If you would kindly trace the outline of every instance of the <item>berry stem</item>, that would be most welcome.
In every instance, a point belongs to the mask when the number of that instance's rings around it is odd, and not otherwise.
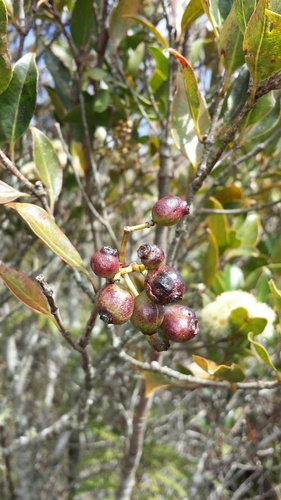
[[[124,274],[123,277],[123,278],[127,285],[129,289],[133,295],[135,297],[139,295],[139,292],[137,290],[130,277],[128,274]]]
[[[120,252],[119,257],[120,263],[125,263],[126,249],[127,244],[128,242],[130,233],[141,230],[149,228],[155,225],[155,223],[151,220],[144,223],[138,225],[132,226],[125,226],[124,228],[124,232],[121,244]]]

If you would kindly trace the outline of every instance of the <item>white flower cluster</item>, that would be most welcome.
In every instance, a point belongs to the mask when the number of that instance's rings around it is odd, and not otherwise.
[[[252,317],[267,318],[267,324],[262,334],[265,338],[270,338],[274,332],[274,328],[273,324],[276,318],[276,314],[271,307],[264,303],[257,302],[256,298],[251,294],[244,291],[238,290],[225,292],[218,296],[215,301],[203,308],[201,312],[201,323],[204,330],[209,331],[213,336],[227,334],[229,330],[229,325],[228,320],[231,312],[235,309],[240,307],[244,307]]]

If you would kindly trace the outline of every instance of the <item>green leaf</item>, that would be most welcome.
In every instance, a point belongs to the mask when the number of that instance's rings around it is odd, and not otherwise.
[[[262,120],[258,122],[251,128],[247,130],[245,135],[245,139],[247,142],[247,146],[249,143],[249,148],[252,149],[253,141],[258,139],[260,143],[265,140],[274,132],[275,128],[279,127],[280,125],[281,108],[280,107],[280,99],[277,99],[274,107]]]
[[[84,272],[85,267],[80,255],[64,233],[59,228],[48,213],[40,207],[32,204],[24,203],[10,203],[6,205],[17,211],[21,217],[25,220],[35,234],[56,254],[72,267],[76,268]]]
[[[211,375],[222,380],[225,380],[231,383],[235,383],[243,381],[245,379],[245,375],[241,368],[238,364],[232,363],[231,366],[223,365],[218,365],[212,361],[202,357],[195,355],[197,356],[193,356],[194,361],[198,366]]]
[[[272,249],[271,257],[272,263],[276,264],[277,263],[281,263],[281,236],[279,236],[277,240],[275,242]]]
[[[38,73],[35,61],[35,54],[28,53],[19,60],[15,65],[12,79],[8,87],[3,94],[0,95],[0,110],[1,108],[0,122],[1,128],[8,139],[13,145],[26,130],[29,124],[35,109],[37,90],[37,83]]]
[[[250,18],[253,13],[256,6],[256,4],[257,0],[234,0],[234,2],[238,24],[241,31],[244,34],[246,28]]]
[[[203,146],[199,141],[194,128],[194,122],[191,115],[186,92],[182,73],[177,73],[176,79],[177,85],[177,89],[173,99],[171,112],[172,116],[171,133],[177,147],[185,157],[187,157],[193,166],[196,167],[199,165],[202,155],[203,150]],[[210,120],[208,110],[205,101],[200,95],[199,125],[200,131],[204,134],[208,132],[210,125]]]
[[[232,310],[229,316],[229,322],[233,334],[242,334],[244,335],[250,333],[248,332],[253,332],[254,335],[258,335],[262,333],[267,324],[267,319],[263,318],[251,317],[249,315],[248,310],[242,307],[239,307],[233,310]]]
[[[217,29],[218,28],[216,27],[220,25],[222,21],[218,7],[218,0],[201,0],[202,6],[212,26],[216,39],[219,40],[219,33]]]
[[[131,19],[128,17],[124,17],[124,15],[133,15],[138,13],[139,9],[139,5],[138,0],[134,1],[128,0],[120,0],[118,4],[112,11],[109,23],[109,37],[115,51],[116,51],[121,42],[126,36],[129,28],[135,24],[135,20]]]
[[[6,285],[15,297],[28,307],[33,310],[40,314],[43,314],[47,316],[57,325],[56,321],[52,315],[49,308],[47,300],[44,295],[40,289],[33,281],[23,274],[11,268],[1,265],[0,266],[0,276]]]
[[[52,144],[46,135],[36,128],[34,127],[30,127],[33,139],[33,155],[34,161],[38,169],[40,175],[40,179],[48,190],[48,192],[50,199],[50,205],[51,211],[53,214],[54,204],[60,193],[62,188],[63,173],[58,157]]]
[[[183,34],[189,26],[199,17],[204,13],[204,9],[203,9],[201,0],[191,0],[187,6],[186,7],[182,17],[181,24],[181,30]]]
[[[93,105],[93,110],[97,112],[97,113],[101,113],[105,111],[108,107],[110,103],[111,99],[111,96],[108,90],[102,89],[100,89],[95,95],[95,97]]]
[[[9,53],[8,49],[7,36],[7,27],[8,23],[7,14],[5,3],[3,0],[0,0],[0,95],[4,92],[8,86],[12,77],[12,67]]]
[[[198,84],[196,76],[194,71],[192,67],[189,63],[180,53],[173,49],[169,48],[168,51],[176,57],[182,68],[184,84],[187,98],[191,115],[194,122],[195,130],[197,136],[199,141],[202,142],[201,131],[200,133],[199,123],[201,100],[201,95],[198,88]]]
[[[229,240],[228,236],[229,230],[228,223],[226,215],[222,214],[210,214],[208,217],[208,225],[212,232],[216,240],[221,254],[222,254],[228,245]],[[224,209],[220,202],[216,198],[210,197],[206,205],[208,208],[219,209]]]
[[[21,196],[29,197],[31,195],[24,193],[23,193],[15,189],[2,181],[0,181],[0,204],[4,204],[12,201],[16,199]]]
[[[68,69],[56,55],[47,47],[45,47],[45,61],[46,65],[52,76],[55,83],[55,90],[61,101],[64,105],[67,110],[73,105],[73,89],[72,78],[70,73]]]
[[[222,63],[225,67],[225,79],[222,93],[225,93],[228,87],[231,75],[240,67],[245,63],[245,57],[243,49],[243,37],[238,25],[237,17],[236,16],[235,5],[233,4],[230,12],[226,20],[220,33],[220,38],[218,46],[220,57]]]
[[[56,90],[48,86],[44,86],[47,91],[53,105],[55,109],[55,114],[57,118],[60,122],[62,122],[65,116],[65,108],[63,103],[56,91]]]
[[[202,278],[203,282],[206,286],[210,286],[214,279],[218,269],[219,259],[219,254],[218,245],[216,240],[211,230],[207,229],[209,236],[209,242],[206,253],[205,253],[202,265]]]
[[[273,280],[271,279],[268,283],[269,287],[273,297],[274,302],[279,318],[279,322],[281,322],[281,291],[278,289],[277,288]]]
[[[272,362],[268,352],[265,347],[260,344],[252,339],[252,334],[251,331],[248,335],[248,339],[253,346],[257,353],[264,362],[273,369],[275,373],[278,380],[281,380],[281,378],[279,374],[277,369]]]
[[[130,15],[124,14],[123,17],[132,19],[140,23],[145,27],[154,35],[157,40],[164,48],[168,48],[168,46],[169,46],[167,41],[161,34],[154,25],[143,16],[139,15]]]
[[[76,0],[74,8],[72,13],[70,29],[71,29],[71,35],[75,44],[78,48],[85,47],[89,40],[90,35],[94,35],[96,31],[96,25],[94,17],[93,8],[93,4],[92,0]]]
[[[281,15],[268,10],[269,0],[259,0],[256,8],[245,30],[244,43],[243,49],[247,51],[245,59],[249,70],[254,80],[253,91],[254,92],[259,82],[264,80],[280,70],[281,68]]]
[[[245,122],[247,127],[253,125],[258,122],[260,122],[274,109],[276,102],[273,93],[269,93],[259,98],[255,106],[248,115]]]
[[[259,214],[255,213],[248,213],[246,218],[244,222],[237,231],[237,235],[241,240],[241,247],[253,247],[257,245],[260,239],[261,233],[261,227],[260,218]]]

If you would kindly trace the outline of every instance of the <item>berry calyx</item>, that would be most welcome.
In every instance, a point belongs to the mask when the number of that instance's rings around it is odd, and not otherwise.
[[[170,343],[168,339],[163,336],[160,332],[157,331],[150,335],[151,336],[146,337],[148,341],[151,346],[155,351],[160,352],[167,351],[170,347]]]
[[[190,210],[188,205],[186,201],[182,200],[179,196],[169,195],[162,198],[153,206],[152,211],[152,218],[153,222],[159,225],[164,226],[171,226],[175,224],[181,220],[185,216],[189,214]]]
[[[98,251],[94,253],[91,259],[90,264],[93,271],[96,275],[103,278],[110,279],[118,272],[120,264],[119,262],[117,250],[110,247],[105,246]]]
[[[162,263],[165,257],[164,251],[157,245],[153,244],[143,244],[138,248],[137,252],[138,256],[147,269],[154,269],[159,267]]]
[[[129,292],[124,286],[119,283],[112,283],[103,288],[98,296],[97,301],[97,309],[101,320],[108,324],[122,324],[128,321],[133,313],[134,307],[134,300],[132,296]]]
[[[134,299],[134,310],[130,320],[134,326],[146,335],[153,334],[162,323],[164,316],[164,306],[158,305],[151,301],[147,296],[145,290]]]
[[[172,305],[165,308],[164,319],[162,323],[161,328],[165,336],[170,340],[174,342],[181,343],[186,342],[190,340],[196,336],[199,331],[198,320],[195,313],[193,309],[183,305]]]
[[[175,302],[182,299],[183,294],[185,290],[185,285],[183,279],[177,269],[173,267],[169,266],[160,266],[159,268],[153,271],[148,272],[144,282],[144,288],[148,297],[154,302],[158,304],[165,305]]]

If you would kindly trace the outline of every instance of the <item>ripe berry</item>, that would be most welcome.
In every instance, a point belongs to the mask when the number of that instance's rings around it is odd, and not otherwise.
[[[126,288],[118,282],[107,285],[105,288],[103,288],[97,299],[97,309],[101,319],[107,324],[122,324],[128,321],[133,313],[134,307],[134,299]]]
[[[133,325],[143,333],[147,335],[153,334],[157,328],[161,325],[164,317],[164,306],[158,305],[151,301],[147,296],[145,290],[134,299],[134,311],[130,319]]]
[[[102,247],[99,251],[95,252],[92,257],[90,263],[92,269],[95,274],[103,278],[111,279],[118,272],[120,264],[119,263],[118,254],[117,250],[113,249],[110,247]]]
[[[154,302],[158,304],[165,305],[172,302],[176,302],[182,299],[183,294],[185,290],[185,285],[183,279],[177,269],[173,267],[167,266],[160,266],[159,268],[148,273],[145,279],[144,284],[144,288],[149,298]]]
[[[158,352],[167,351],[170,347],[170,343],[168,339],[163,336],[160,332],[156,331],[154,333],[150,335],[147,339],[149,343],[154,350]]]
[[[161,328],[164,334],[169,340],[180,343],[190,341],[199,331],[198,320],[197,320],[195,312],[190,308],[186,306],[182,305],[174,305],[165,308],[164,319]]]
[[[137,252],[138,256],[143,264],[145,265],[147,269],[154,269],[159,267],[163,261],[165,257],[164,251],[157,245],[153,244],[143,244],[138,248]]]
[[[187,202],[177,196],[169,195],[162,198],[153,206],[152,211],[152,218],[155,223],[162,226],[171,226],[175,224],[185,216],[189,214],[190,210]]]

